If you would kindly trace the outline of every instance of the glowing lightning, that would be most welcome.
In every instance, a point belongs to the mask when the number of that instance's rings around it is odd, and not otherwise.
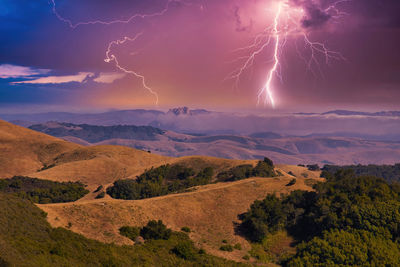
[[[278,78],[282,81],[280,57],[289,37],[294,37],[296,41],[295,44],[298,55],[306,64],[308,70],[315,75],[314,66],[316,66],[321,74],[322,74],[316,55],[322,55],[325,59],[325,63],[329,64],[329,59],[344,60],[346,59],[339,53],[328,49],[324,43],[311,41],[305,29],[301,26],[301,21],[304,17],[304,8],[291,6],[289,0],[279,0],[275,9],[273,9],[274,15],[273,25],[264,29],[260,34],[256,35],[252,44],[235,50],[233,52],[251,51],[248,55],[239,57],[231,63],[244,60],[241,67],[229,74],[225,80],[233,79],[237,88],[240,81],[240,77],[248,68],[252,67],[257,56],[261,54],[271,44],[271,40],[274,40],[272,61],[272,65],[267,74],[267,79],[263,87],[259,91],[257,95],[257,105],[262,101],[265,105],[269,103],[274,109],[276,105],[276,100],[273,95],[274,91],[274,77]],[[335,21],[348,14],[339,10],[337,5],[352,0],[340,0],[322,10],[326,14]],[[305,47],[309,49],[309,54],[308,59],[299,49],[297,45],[297,40],[300,35]]]
[[[260,91],[258,94],[258,103],[263,95],[267,95],[273,108],[275,107],[275,102],[272,94],[271,85],[273,78],[273,76],[277,70],[279,63],[279,59],[278,55],[279,49],[279,45],[280,39],[278,29],[279,19],[281,14],[282,8],[282,2],[280,2],[278,6],[278,9],[276,15],[274,19],[274,26],[273,30],[275,39],[274,56],[274,63],[271,69],[269,70],[268,77],[267,81],[265,85]],[[264,103],[265,105],[267,100],[265,96],[265,98]]]
[[[190,5],[184,1],[178,0],[168,0],[165,6],[161,11],[153,13],[147,14],[135,14],[125,20],[120,20],[104,21],[98,20],[83,22],[78,22],[74,24],[71,20],[65,18],[59,14],[56,8],[56,4],[55,0],[50,0],[52,5],[52,10],[55,16],[61,21],[67,24],[70,28],[74,29],[80,26],[87,25],[93,25],[98,24],[102,25],[125,24],[131,23],[133,21],[138,18],[143,19],[153,17],[161,16],[167,13],[172,3],[180,3],[186,5]],[[111,47],[117,45],[121,45],[128,41],[134,41],[142,35],[142,32],[132,38],[128,37],[124,37],[123,39],[112,41],[109,43],[107,48],[105,62],[109,63],[114,62],[116,67],[121,71],[125,73],[133,75],[141,80],[142,86],[152,94],[156,98],[155,104],[158,105],[159,98],[157,93],[149,86],[147,85],[145,77],[137,72],[126,68],[121,66],[116,55],[111,53]]]
[[[123,44],[128,41],[134,41],[142,35],[142,33],[138,33],[134,38],[124,37],[123,39],[110,42],[107,49],[106,54],[106,58],[103,60],[108,63],[114,61],[117,68],[122,71],[128,74],[131,74],[138,78],[142,80],[142,86],[155,96],[156,100],[156,105],[158,105],[159,97],[158,99],[158,94],[151,89],[146,83],[145,77],[142,75],[134,71],[128,70],[120,65],[117,58],[113,53],[112,55],[111,49],[113,45],[119,45]]]

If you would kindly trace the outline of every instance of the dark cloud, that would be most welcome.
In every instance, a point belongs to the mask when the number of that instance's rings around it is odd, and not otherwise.
[[[317,2],[310,0],[291,0],[292,5],[298,6],[303,8],[305,12],[305,16],[302,18],[301,23],[304,28],[309,28],[318,27],[322,26],[328,22],[332,17],[324,8],[322,2]]]
[[[303,27],[305,28],[314,27],[318,27],[323,25],[329,21],[331,17],[331,15],[330,15],[315,5],[310,5],[306,6],[306,11],[307,15],[303,18],[301,22]]]
[[[236,31],[241,32],[250,31],[253,23],[250,21],[249,25],[243,25],[242,20],[240,14],[240,8],[237,6],[235,6],[234,9],[234,14],[236,25]]]

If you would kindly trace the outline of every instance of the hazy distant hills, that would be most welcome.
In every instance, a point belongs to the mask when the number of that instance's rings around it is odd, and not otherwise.
[[[348,116],[372,116],[391,117],[400,117],[400,111],[390,111],[370,112],[350,111],[348,110],[332,110],[334,111],[330,111],[321,113],[296,113],[294,114],[301,115],[329,115]]]
[[[166,112],[155,110],[138,109],[134,110],[123,110],[89,114],[57,112],[34,114],[2,114],[0,118],[25,127],[50,121],[66,122],[79,125],[83,124],[104,126],[125,125],[150,126],[161,129],[181,133],[209,135],[243,135],[266,138],[262,136],[252,136],[253,133],[275,133],[284,135],[303,136],[309,135],[353,137],[371,140],[384,141],[400,141],[400,111],[385,111],[373,113],[339,110],[322,113],[279,113],[246,113],[218,112],[201,109],[190,109],[186,107],[172,108]]]
[[[226,134],[210,135],[202,135],[184,134],[148,126],[131,126],[127,125],[107,126],[98,126],[83,124],[78,125],[67,123],[48,122],[48,123],[32,125],[28,128],[83,145],[120,145],[153,152],[161,155],[178,157],[178,156],[201,155],[226,158],[245,159],[259,159],[265,156],[271,157],[276,162],[287,164],[309,163],[330,164],[342,164],[393,163],[400,162],[400,143],[373,141],[368,141],[358,138],[334,136],[320,136],[316,135],[304,136],[285,136],[271,132],[260,132],[247,135],[230,135]]]
[[[163,135],[165,131],[149,126],[124,126],[120,125],[114,126],[98,126],[83,124],[77,125],[69,123],[48,122],[44,124],[38,124],[28,127],[31,129],[57,137],[76,137],[91,143],[95,143],[110,139],[123,139],[146,140],[156,140],[158,135]]]

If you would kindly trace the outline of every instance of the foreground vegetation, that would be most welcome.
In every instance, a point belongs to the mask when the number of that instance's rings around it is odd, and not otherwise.
[[[248,212],[240,216],[242,222],[238,230],[253,242],[261,242],[279,232],[286,231],[298,241],[296,255],[281,257],[281,264],[288,266],[345,266],[349,265],[366,266],[400,266],[400,193],[400,186],[396,184],[388,184],[385,180],[371,176],[357,176],[352,170],[340,170],[334,175],[326,174],[327,182],[314,185],[315,192],[295,191],[280,198],[275,195],[269,195],[263,200],[254,202]]]
[[[240,266],[241,264],[229,261],[205,254],[194,248],[193,244],[185,233],[172,233],[168,239],[148,240],[142,245],[128,246],[118,246],[111,244],[106,244],[93,240],[88,239],[63,228],[53,228],[46,222],[46,214],[29,201],[10,194],[0,193],[0,266],[7,266]],[[185,259],[186,251],[192,252],[193,256]]]
[[[211,167],[205,167],[197,172],[192,168],[178,164],[172,165],[167,164],[156,168],[151,169],[138,176],[136,180],[130,179],[117,180],[111,187],[107,188],[107,192],[112,198],[132,200],[141,199],[165,195],[177,192],[182,192],[190,187],[208,184],[212,182],[229,181],[234,181],[252,177],[272,177],[276,176],[274,171],[273,162],[266,157],[263,161],[259,161],[255,168],[251,165],[241,165],[220,173],[214,179],[214,169]]]
[[[55,203],[70,202],[78,200],[89,192],[81,182],[56,182],[52,181],[20,176],[16,176],[9,179],[0,179],[0,192],[11,193],[30,200],[36,203],[44,204],[49,203]]]
[[[376,165],[372,164],[368,165],[350,165],[346,166],[326,165],[322,168],[322,176],[331,175],[335,174],[338,170],[343,169],[347,170],[348,169],[353,170],[355,174],[359,176],[362,175],[369,175],[383,178],[389,182],[400,182],[400,163],[393,165]]]
[[[147,198],[164,195],[174,192],[178,192],[190,187],[207,184],[211,182],[213,175],[213,168],[207,167],[196,173],[192,168],[188,168],[178,164],[172,165],[167,164],[160,167],[151,169],[138,176],[136,180],[129,179],[119,180],[114,182],[113,186],[107,189],[107,193],[113,198],[126,199],[132,199],[130,200]]]

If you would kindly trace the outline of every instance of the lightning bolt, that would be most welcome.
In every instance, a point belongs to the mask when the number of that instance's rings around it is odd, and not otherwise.
[[[132,22],[136,19],[143,19],[161,16],[165,14],[169,11],[171,4],[176,3],[182,4],[186,6],[192,4],[179,0],[168,0],[165,5],[163,9],[155,13],[143,14],[138,13],[131,16],[125,20],[115,20],[107,21],[97,20],[82,22],[73,23],[71,20],[64,17],[57,11],[56,4],[55,0],[50,0],[52,7],[52,11],[55,16],[62,22],[68,25],[70,28],[75,29],[80,26],[89,25],[96,25],[96,24],[108,26],[116,24],[128,24]],[[130,70],[125,67],[121,66],[116,55],[111,52],[112,47],[115,46],[121,45],[129,41],[132,42],[138,39],[143,33],[140,33],[133,37],[124,37],[124,38],[112,41],[108,44],[106,52],[106,58],[103,60],[107,63],[113,62],[116,68],[121,71],[125,73],[130,74],[139,79],[140,79],[143,87],[145,89],[155,97],[155,104],[158,105],[159,99],[158,94],[147,84],[145,76],[141,74],[134,70]]]
[[[274,13],[273,25],[265,28],[261,33],[257,34],[253,41],[250,45],[231,51],[235,53],[240,53],[244,51],[249,51],[248,55],[236,58],[232,63],[243,61],[239,68],[228,75],[224,81],[229,80],[235,80],[235,86],[238,87],[242,76],[246,70],[252,67],[257,57],[273,43],[272,51],[273,51],[270,61],[272,65],[267,72],[266,81],[257,94],[257,105],[261,102],[265,105],[270,104],[273,109],[276,105],[274,81],[277,77],[282,83],[281,66],[281,57],[289,37],[293,37],[296,39],[295,44],[296,49],[299,56],[305,63],[308,70],[314,75],[316,75],[314,68],[316,67],[321,75],[323,75],[317,56],[322,55],[325,59],[325,63],[329,65],[331,59],[340,60],[347,60],[338,52],[329,50],[324,43],[312,41],[305,30],[301,26],[300,21],[304,16],[304,9],[290,6],[289,0],[280,0],[272,11]],[[337,5],[351,0],[339,0],[323,10],[325,13],[330,15],[333,20],[337,20],[348,13],[341,11]],[[297,41],[298,37],[302,37],[301,39],[304,45],[304,48],[309,50],[309,54],[307,57],[298,47]]]
[[[282,7],[282,2],[280,2],[278,6],[278,11],[277,9],[276,15],[274,19],[274,24],[273,31],[275,39],[274,54],[273,59],[274,57],[274,63],[271,69],[269,70],[268,75],[267,81],[264,87],[259,91],[258,96],[258,102],[259,102],[263,95],[267,95],[273,109],[275,106],[275,101],[272,94],[272,90],[271,85],[273,78],[273,77],[277,70],[279,63],[279,58],[278,54],[279,52],[280,38],[278,29],[279,19],[281,15]],[[267,101],[267,97],[266,96],[264,101],[265,105]]]
[[[143,33],[138,33],[134,38],[126,37],[123,38],[123,39],[112,41],[109,44],[106,53],[106,58],[103,60],[108,63],[113,62],[114,62],[116,67],[123,72],[128,73],[126,74],[131,74],[140,79],[142,83],[142,86],[147,90],[153,95],[155,96],[156,100],[156,105],[158,105],[159,98],[157,93],[153,91],[151,87],[150,87],[146,84],[146,80],[144,76],[132,70],[129,70],[121,66],[116,56],[112,52],[111,50],[113,45],[121,45],[128,41],[136,41],[142,34]]]

